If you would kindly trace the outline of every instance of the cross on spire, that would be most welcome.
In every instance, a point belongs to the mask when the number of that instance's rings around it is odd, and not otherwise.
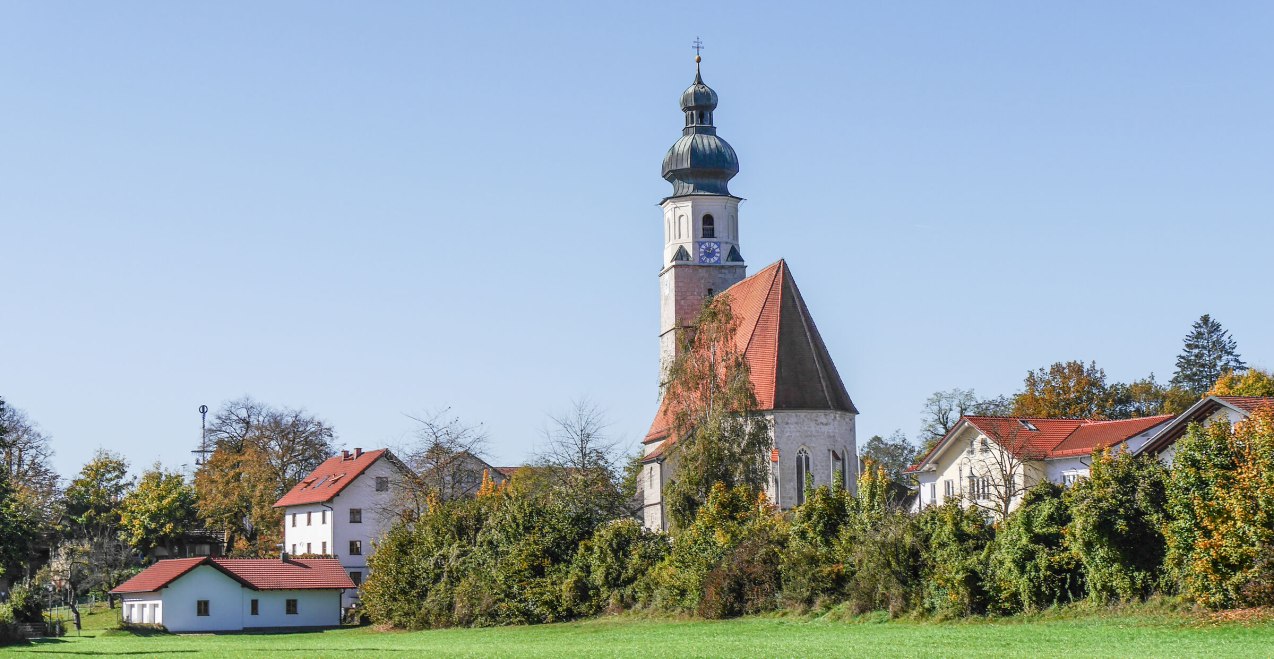
[[[700,51],[704,48],[703,43],[697,35],[696,38],[692,45],[692,46],[696,53],[696,57],[700,56]]]

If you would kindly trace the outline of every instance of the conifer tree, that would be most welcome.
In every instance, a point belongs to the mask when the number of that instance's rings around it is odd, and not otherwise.
[[[1190,333],[1185,337],[1183,350],[1176,360],[1176,372],[1171,381],[1171,385],[1183,388],[1197,395],[1201,395],[1208,391],[1225,372],[1243,372],[1247,368],[1237,352],[1237,343],[1222,326],[1207,313],[1192,325]]]

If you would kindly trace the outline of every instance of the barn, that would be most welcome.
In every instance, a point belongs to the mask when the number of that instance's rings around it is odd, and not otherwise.
[[[258,629],[335,627],[340,624],[342,591],[356,587],[337,559],[291,559],[285,554],[281,559],[235,559],[204,557],[160,560],[110,592],[121,597],[124,622],[161,626],[172,632],[219,632]]]

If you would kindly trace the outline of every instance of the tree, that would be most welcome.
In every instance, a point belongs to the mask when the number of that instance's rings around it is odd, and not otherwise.
[[[107,591],[123,582],[136,560],[121,538],[121,510],[123,502],[133,486],[133,480],[128,477],[128,465],[123,456],[99,449],[65,490],[64,538],[52,561],[54,572],[69,587],[76,627],[80,629],[80,615],[74,603],[75,597],[94,589]]]
[[[690,332],[684,330],[678,338],[682,348],[670,366],[664,394],[665,401],[672,418],[671,436],[666,441],[676,441],[669,460],[675,461],[676,468],[664,491],[674,528],[690,524],[714,486],[719,484],[727,489],[743,486],[761,490],[767,478],[767,469],[763,459],[772,442],[769,423],[757,410],[757,402],[745,357],[736,345],[737,320],[733,315],[728,294],[709,298]]]
[[[1258,368],[1250,368],[1240,373],[1236,372],[1228,372],[1222,375],[1205,394],[1209,396],[1247,396],[1274,397],[1274,374]]]
[[[166,547],[170,555],[175,555],[176,544],[197,526],[196,494],[193,486],[187,483],[180,473],[165,471],[158,462],[151,469],[143,473],[137,487],[123,497],[121,509],[121,532],[124,540],[140,552],[148,552],[157,547]]]
[[[12,481],[9,470],[0,470],[0,577],[11,575],[20,567],[29,564],[30,549],[39,531],[38,526],[30,508],[24,505],[22,500]],[[6,412],[5,401],[0,397],[0,448],[7,453],[12,449],[12,433],[9,424],[10,417]]]
[[[609,519],[623,514],[623,501],[620,483],[622,464],[621,442],[606,435],[608,423],[603,412],[591,401],[584,399],[574,402],[568,412],[550,417],[552,426],[544,431],[544,440],[537,452],[537,462],[552,474],[552,480],[564,494],[581,501]]]
[[[1104,371],[1091,362],[1087,365],[1079,361],[1056,362],[1046,369],[1042,368],[1028,373],[1024,381],[1024,389],[1013,398],[1013,416],[1036,418],[1090,418],[1103,416],[1107,396],[1106,377]]]
[[[0,405],[0,425],[7,429],[0,453],[0,463],[23,506],[29,509],[41,526],[48,527],[55,523],[58,512],[58,476],[51,464],[53,453],[49,438],[19,409]]]
[[[877,435],[870,438],[865,442],[860,450],[861,457],[872,461],[883,469],[890,480],[895,483],[902,482],[905,472],[917,455],[916,449],[901,431],[897,430],[886,439]]]
[[[1021,506],[1012,513],[998,529],[990,550],[988,587],[996,601],[999,612],[1007,614],[1036,611],[1082,598],[1084,591],[1084,580],[1080,560],[1066,544],[1066,529],[1072,519],[1064,498],[1064,490],[1056,484],[1046,481],[1033,486],[1025,495]]]
[[[1158,384],[1153,373],[1146,378],[1128,383],[1114,383],[1108,388],[1103,406],[1102,415],[1110,419],[1125,419],[1159,415],[1167,412],[1172,396],[1171,390]]]
[[[1237,343],[1221,325],[1208,314],[1204,314],[1192,326],[1191,330],[1185,337],[1183,350],[1176,360],[1176,372],[1170,382],[1199,396],[1209,390],[1222,374],[1229,372],[1241,373],[1247,368],[1237,352]]]
[[[962,389],[957,387],[947,391],[939,391],[934,393],[926,400],[923,411],[923,423],[921,431],[922,436],[921,440],[926,452],[951,430],[963,416],[970,413],[979,404],[973,389]]]
[[[195,474],[199,515],[213,528],[222,529],[226,535],[227,548],[240,554],[271,555],[281,540],[281,512],[273,508],[274,502],[332,454],[335,433],[330,425],[301,409],[275,408],[247,397],[223,404],[208,428],[208,435],[215,443],[214,452]]]
[[[488,436],[481,424],[471,424],[452,414],[449,408],[442,408],[418,417],[408,416],[418,424],[415,444],[396,451],[415,474],[399,483],[394,509],[411,518],[415,518],[427,511],[429,500],[434,497],[447,501],[474,495],[482,481],[482,464],[480,457],[488,444]]]

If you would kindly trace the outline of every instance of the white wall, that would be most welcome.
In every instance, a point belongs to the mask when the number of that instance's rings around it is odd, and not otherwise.
[[[767,461],[771,468],[771,476],[767,496],[785,510],[797,505],[798,493],[805,486],[797,479],[797,454],[803,446],[810,454],[810,468],[815,487],[830,484],[832,480],[832,453],[833,449],[841,456],[846,474],[845,479],[851,492],[856,491],[858,462],[856,441],[855,415],[849,412],[833,411],[797,411],[778,410],[766,413],[773,425],[774,447],[779,450],[780,459],[777,464]],[[776,468],[778,473],[778,487],[776,491],[773,475]]]
[[[932,457],[929,467],[917,475],[920,491],[916,507],[922,508],[932,505],[940,505],[947,500],[946,483],[950,480],[953,490],[952,498],[964,499],[968,488],[968,476],[991,477],[997,484],[1001,478],[995,456],[1005,449],[966,423],[949,440],[939,453]],[[1047,468],[1039,461],[1016,461],[1019,465],[1015,479],[1017,487],[1030,487],[1046,476]],[[982,502],[983,506],[998,507],[993,498]],[[1015,496],[1010,508],[1020,505],[1021,496]],[[1012,461],[1003,463],[1012,467]],[[1010,491],[1017,488],[1009,488],[1001,491]],[[983,439],[987,443],[983,449]]]
[[[163,624],[169,631],[178,632],[203,631],[230,631],[243,629],[242,606],[244,588],[241,584],[210,565],[200,565],[173,582],[162,591],[163,609]],[[197,600],[209,600],[209,616],[197,616]]]
[[[368,576],[367,561],[377,543],[389,529],[397,515],[394,493],[398,490],[403,473],[388,460],[382,458],[373,464],[331,501],[334,515],[332,554],[339,559],[347,573],[355,571],[361,572],[364,582]],[[375,492],[375,481],[377,476],[390,478],[388,491]],[[362,544],[362,555],[356,556],[348,554],[350,540],[360,540]],[[362,509],[362,523],[350,523],[349,511],[354,508]],[[357,590],[346,591],[345,605],[350,607],[357,598]]]
[[[121,597],[121,613],[125,622],[133,624],[153,624],[158,625],[163,624],[163,615],[162,596],[158,591],[149,593],[126,594]]]
[[[286,507],[283,521],[285,550],[293,555],[334,553],[333,537],[334,519],[333,511],[319,503]],[[326,553],[323,549],[325,542],[327,547]],[[310,522],[307,526],[307,513]],[[296,526],[293,526],[294,515]],[[307,542],[310,548],[307,552]]]
[[[280,590],[258,591],[244,590],[243,595],[241,617],[245,628],[273,627],[331,627],[340,625],[341,605],[341,596],[339,590]],[[286,599],[294,599],[298,600],[297,615],[286,614]],[[251,602],[254,598],[258,600],[258,616],[251,615]]]

